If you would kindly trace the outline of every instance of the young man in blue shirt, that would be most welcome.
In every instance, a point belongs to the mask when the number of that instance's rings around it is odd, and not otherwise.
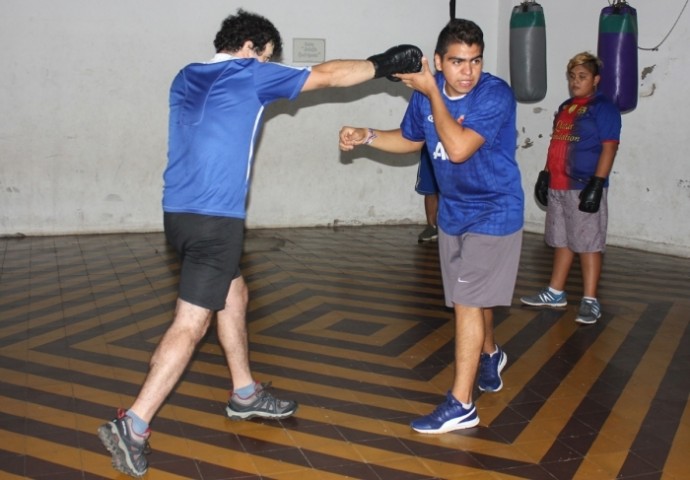
[[[112,455],[113,467],[136,478],[147,472],[149,424],[184,372],[199,341],[204,337],[213,317],[217,315],[217,332],[232,378],[233,391],[226,408],[226,415],[234,420],[258,417],[276,419],[288,417],[297,410],[297,402],[278,399],[266,390],[268,386],[254,381],[249,365],[246,320],[248,289],[239,269],[244,231],[245,207],[255,143],[260,132],[264,108],[280,98],[295,99],[301,92],[328,87],[346,87],[399,72],[420,71],[422,51],[411,45],[398,46],[364,60],[332,60],[312,67],[298,68],[268,62],[280,54],[282,43],[279,32],[267,18],[241,10],[224,20],[214,42],[217,54],[208,63],[193,63],[182,69],[173,81],[170,92],[168,164],[164,174],[163,212],[166,238],[179,254],[181,262],[179,294],[173,321],[152,356],[148,375],[135,401],[128,410],[120,410],[115,419],[102,425],[98,431],[100,439]]]
[[[514,291],[522,240],[524,197],[515,156],[516,132],[516,103],[511,89],[504,81],[483,71],[483,33],[475,23],[464,19],[453,19],[440,33],[434,55],[435,75],[430,72],[427,59],[423,59],[421,73],[395,75],[414,91],[399,129],[385,131],[368,128],[342,127],[340,134],[340,146],[345,152],[363,144],[388,152],[407,153],[428,149],[439,192],[438,231],[439,250],[446,305],[454,309],[456,370],[454,382],[443,403],[430,414],[413,421],[410,427],[421,433],[440,433],[476,426],[479,420],[472,396],[476,376],[481,391],[498,391],[504,386],[500,375],[508,357],[494,342],[492,307],[510,305]]]

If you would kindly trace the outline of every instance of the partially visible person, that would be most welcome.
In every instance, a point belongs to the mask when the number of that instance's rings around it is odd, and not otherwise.
[[[483,70],[484,39],[481,27],[467,19],[452,19],[440,32],[434,54],[435,75],[431,71],[425,57],[421,73],[396,75],[414,91],[399,129],[389,130],[345,126],[340,130],[340,148],[345,152],[363,144],[391,153],[409,153],[427,148],[439,192],[438,237],[441,270],[446,306],[453,308],[455,325],[455,374],[453,383],[443,402],[432,413],[411,421],[411,428],[420,433],[437,434],[476,426],[480,420],[472,398],[476,379],[480,391],[495,392],[503,388],[501,373],[507,362],[507,354],[494,342],[493,307],[511,305],[521,251],[524,210],[524,198],[519,170],[515,157],[516,131],[516,101],[509,84]]]
[[[129,409],[118,411],[117,418],[98,427],[99,437],[112,456],[112,464],[119,471],[138,478],[146,473],[150,423],[183,374],[198,344],[216,315],[218,337],[228,365],[233,389],[224,413],[231,419],[265,418],[279,419],[294,415],[297,402],[275,398],[268,390],[268,385],[257,382],[250,371],[246,322],[248,289],[239,268],[243,242],[246,203],[254,146],[259,134],[265,107],[280,98],[294,99],[302,92],[328,87],[346,87],[384,76],[389,77],[398,72],[415,72],[421,68],[421,51],[415,46],[399,46],[365,60],[335,60],[305,68],[297,68],[268,62],[281,54],[282,41],[278,31],[267,18],[241,10],[225,19],[215,38],[216,55],[207,63],[193,63],[182,69],[173,80],[170,93],[168,164],[164,174],[163,210],[166,238],[179,254],[181,262],[179,293],[173,320],[152,356],[148,374],[139,393]]]
[[[418,243],[424,243],[438,240],[437,216],[438,212],[438,189],[432,168],[430,157],[426,148],[421,148],[420,161],[418,168],[417,179],[415,187],[415,191],[424,197],[424,203],[426,222],[426,228],[418,235]]]
[[[600,80],[601,61],[587,51],[574,56],[567,65],[567,77],[571,97],[560,105],[555,117],[545,170],[540,172],[535,189],[536,199],[546,207],[545,242],[554,249],[554,262],[549,285],[536,294],[522,297],[521,302],[529,306],[563,307],[567,305],[566,282],[575,256],[579,255],[583,282],[583,295],[575,321],[582,324],[594,324],[601,316],[601,307],[597,294],[606,242],[608,218],[607,195],[610,175],[619,144],[621,128],[621,115],[615,104],[596,90]]]

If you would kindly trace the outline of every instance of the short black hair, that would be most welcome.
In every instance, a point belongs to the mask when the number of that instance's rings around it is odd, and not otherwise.
[[[241,49],[246,41],[251,41],[257,54],[263,53],[268,43],[273,43],[273,57],[279,57],[282,52],[282,40],[280,34],[276,28],[269,20],[262,16],[257,14],[248,12],[242,9],[238,9],[236,14],[228,16],[222,23],[221,28],[216,35],[214,42],[216,53],[225,50],[231,52],[235,52]]]
[[[442,57],[446,54],[451,44],[460,43],[470,46],[475,45],[479,45],[482,55],[484,50],[484,45],[483,32],[479,26],[472,21],[464,19],[451,19],[448,23],[441,31],[438,37],[435,53]]]

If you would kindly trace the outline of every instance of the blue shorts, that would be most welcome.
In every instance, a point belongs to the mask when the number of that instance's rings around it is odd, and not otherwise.
[[[240,276],[239,262],[241,258],[244,236],[244,219],[184,213],[165,213],[164,215],[164,227],[166,238],[179,255],[181,266],[179,286],[179,298],[194,305],[214,311],[223,310],[232,280]]]
[[[431,162],[431,159],[425,144],[422,149],[420,155],[420,161],[418,169],[417,178],[415,189],[416,192],[422,195],[433,195],[438,193],[438,189]]]

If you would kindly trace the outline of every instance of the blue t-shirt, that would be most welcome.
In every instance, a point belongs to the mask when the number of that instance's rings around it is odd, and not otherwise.
[[[273,101],[283,98],[293,99],[298,96],[310,72],[310,68],[297,68],[274,63],[264,63],[254,59],[236,58],[227,56],[228,60],[205,64],[197,63],[188,65],[177,74],[171,86],[168,150],[168,164],[164,174],[163,208],[164,212],[191,213],[240,218],[246,218],[246,202],[255,144],[261,127],[264,107]]]
[[[439,191],[438,225],[446,234],[461,235],[468,232],[490,235],[509,235],[522,228],[524,220],[524,198],[519,170],[515,158],[516,140],[516,102],[512,91],[506,82],[484,71],[476,86],[466,95],[461,98],[448,98],[444,91],[445,80],[442,74],[436,73],[436,80],[450,114],[457,119],[464,116],[463,126],[474,131],[483,137],[485,142],[469,159],[461,163],[454,163],[449,160],[436,131],[428,97],[414,91],[401,125],[403,137],[415,141],[426,141]]]

